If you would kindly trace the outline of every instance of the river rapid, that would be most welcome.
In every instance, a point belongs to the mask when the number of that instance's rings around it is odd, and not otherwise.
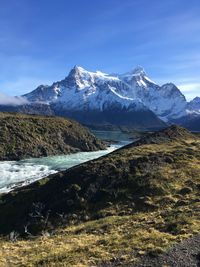
[[[73,154],[67,155],[54,156],[38,158],[32,158],[24,160],[16,161],[4,161],[0,162],[0,193],[8,192],[12,190],[17,187],[23,186],[45,177],[51,174],[61,171],[90,160],[98,158],[111,152],[129,143],[130,143],[130,135],[126,134],[116,131],[92,131],[98,138],[105,140],[112,140],[117,142],[111,145],[105,150],[96,151],[90,152],[81,152]]]

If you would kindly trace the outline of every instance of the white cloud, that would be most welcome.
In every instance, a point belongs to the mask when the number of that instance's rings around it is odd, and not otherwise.
[[[178,85],[181,90],[187,93],[190,93],[188,92],[199,90],[200,92],[200,83],[193,83],[189,84],[182,84]]]
[[[22,97],[9,96],[3,93],[0,93],[0,105],[9,105],[16,106],[24,104],[27,104],[28,102],[28,100],[26,98]]]
[[[183,84],[179,84],[177,85],[179,89],[183,92],[188,100],[190,100],[197,96],[200,96],[200,83],[187,83]]]

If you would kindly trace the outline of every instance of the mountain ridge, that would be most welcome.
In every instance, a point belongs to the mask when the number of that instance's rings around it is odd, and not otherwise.
[[[174,84],[170,83],[160,86],[147,77],[147,75],[142,67],[136,67],[133,71],[122,74],[107,74],[99,71],[93,72],[88,71],[81,67],[75,66],[69,73],[69,75],[64,79],[58,82],[53,83],[51,86],[40,86],[30,93],[23,95],[25,97],[31,102],[36,102],[41,101],[45,103],[52,103],[59,102],[59,104],[64,103],[68,105],[67,109],[82,109],[86,108],[94,110],[101,110],[109,108],[109,105],[116,103],[127,109],[131,108],[131,105],[135,105],[134,109],[149,109],[162,119],[167,121],[171,117],[177,117],[182,110],[186,105],[186,99],[180,91]],[[166,102],[166,101],[170,96],[172,103]],[[177,110],[177,105],[180,104],[179,110]],[[176,109],[174,112],[173,110],[176,103]]]
[[[40,113],[48,115],[52,115],[67,116],[87,125],[105,125],[126,126],[130,128],[151,129],[159,129],[166,126],[166,124],[177,123],[186,126],[185,122],[193,119],[200,115],[200,98],[196,97],[193,101],[187,102],[185,97],[175,84],[171,83],[167,83],[160,86],[150,79],[143,68],[139,66],[132,70],[123,74],[109,74],[99,71],[94,72],[88,71],[81,67],[76,65],[71,70],[67,76],[63,79],[50,85],[40,85],[34,90],[22,96],[29,103],[19,106],[0,106],[0,110],[11,110],[27,113]]]

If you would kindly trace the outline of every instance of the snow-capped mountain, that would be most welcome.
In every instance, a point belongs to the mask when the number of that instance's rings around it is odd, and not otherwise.
[[[187,108],[187,113],[196,115],[200,115],[200,97],[195,97],[194,99],[189,102],[188,101]]]
[[[167,84],[160,86],[155,83],[148,78],[143,68],[139,67],[130,72],[121,75],[117,74],[110,75],[99,71],[95,72],[91,72],[86,70],[81,67],[75,66],[64,80],[54,83],[50,86],[46,86],[42,85],[30,93],[23,95],[31,102],[40,102],[52,105],[63,109],[72,111],[89,110],[104,111],[113,108],[132,110],[150,110],[160,118],[165,121],[185,115],[185,111],[187,103],[184,96],[174,84]]]
[[[51,115],[67,116],[88,125],[110,125],[125,126],[139,128],[146,128],[150,129],[163,127],[168,123],[179,123],[183,125],[194,117],[200,116],[200,98],[196,98],[188,103],[179,89],[172,83],[168,83],[161,86],[150,80],[142,67],[138,67],[131,71],[123,74],[108,74],[98,71],[94,72],[88,71],[81,67],[75,66],[69,73],[67,77],[60,81],[54,83],[50,86],[46,85],[41,85],[31,92],[23,96],[28,101],[26,105],[11,107],[5,106],[0,106],[0,110],[13,111]]]
[[[185,115],[186,101],[185,97],[175,85],[171,83],[165,84],[161,86],[158,85],[148,78],[143,68],[136,68],[134,71],[120,76],[123,82],[129,86],[129,90],[123,90],[122,94],[133,98],[138,99],[147,107],[151,110],[159,117],[164,121],[168,121],[173,118],[181,117],[181,116]]]
[[[177,119],[173,120],[173,123],[179,124],[189,129],[189,130],[196,131],[200,131],[200,97],[195,97],[194,99],[187,103],[186,111],[186,115]]]
[[[98,110],[102,111],[111,107],[112,106],[119,106],[122,108],[137,109],[147,109],[139,99],[134,99],[118,94],[116,88],[121,87],[122,83],[118,77],[111,76],[101,72],[91,72],[87,71],[80,67],[75,66],[70,72],[68,76],[63,80],[59,82],[54,83],[50,86],[46,86],[42,85],[35,90],[28,94],[24,95],[30,102],[40,102],[48,104],[59,105],[68,110]]]

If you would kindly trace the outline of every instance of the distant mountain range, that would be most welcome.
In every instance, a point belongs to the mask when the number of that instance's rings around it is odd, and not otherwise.
[[[196,97],[192,102],[187,102],[185,97],[177,87],[172,83],[168,83],[160,86],[148,78],[143,68],[139,67],[135,68],[134,70],[124,74],[107,74],[99,71],[95,72],[88,71],[79,66],[75,66],[66,78],[60,81],[54,83],[50,86],[46,85],[41,85],[31,92],[21,96],[28,101],[27,104],[17,105],[0,105],[0,111],[14,111],[28,113],[65,116],[75,119],[85,124],[99,127],[109,125],[120,127],[147,129],[163,128],[167,123],[176,123],[184,125],[191,129],[195,126],[195,130],[200,130],[200,123],[196,123],[196,121],[200,122],[200,98]]]

